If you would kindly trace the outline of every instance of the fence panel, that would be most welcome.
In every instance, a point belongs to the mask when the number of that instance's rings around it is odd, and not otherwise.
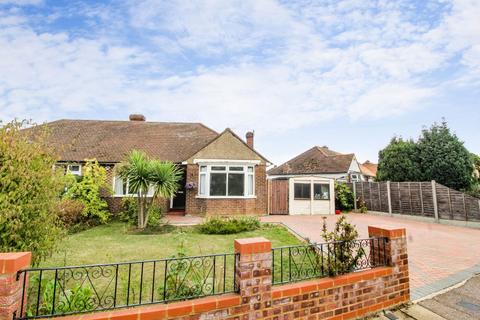
[[[464,221],[480,221],[480,199],[471,196],[462,192],[447,187],[435,182],[436,193],[433,192],[432,182],[390,182],[390,196],[392,213],[428,217],[435,217],[435,210],[434,201],[437,201],[438,213],[440,219]],[[372,211],[389,212],[388,197],[388,187],[386,182],[356,182],[355,185],[357,200],[364,201],[368,209]]]

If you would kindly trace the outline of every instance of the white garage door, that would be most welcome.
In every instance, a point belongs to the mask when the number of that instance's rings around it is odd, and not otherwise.
[[[332,179],[328,179],[315,177],[296,177],[294,178],[290,178],[289,183],[289,214],[293,215],[297,214],[302,215],[329,214],[334,214],[334,183]]]

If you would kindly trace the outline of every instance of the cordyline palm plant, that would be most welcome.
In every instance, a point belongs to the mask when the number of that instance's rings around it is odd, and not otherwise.
[[[181,180],[182,170],[173,163],[150,159],[145,153],[135,150],[133,150],[128,156],[126,160],[117,167],[117,172],[123,181],[128,181],[129,187],[129,192],[137,194],[138,214],[138,228],[143,229],[147,226],[150,209],[154,201],[158,198],[169,198],[174,196],[179,187],[178,182]],[[153,194],[149,194],[149,190],[153,190]]]

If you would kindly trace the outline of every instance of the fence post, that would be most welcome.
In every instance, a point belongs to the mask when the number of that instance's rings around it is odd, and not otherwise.
[[[387,181],[387,194],[388,206],[389,214],[392,215],[393,215],[392,209],[391,196],[391,188],[390,181]]]
[[[435,221],[438,222],[439,222],[438,204],[436,188],[436,184],[435,180],[433,180],[431,181],[432,189],[432,194],[434,213]]]
[[[28,285],[28,278],[25,278],[25,273],[22,273],[21,277],[17,278],[17,272],[22,269],[26,268],[30,265],[31,257],[31,252],[19,252],[17,253],[0,253],[0,320],[12,320],[16,314],[18,316],[22,313],[21,310],[26,310],[26,295],[24,299],[22,304],[23,285]]]
[[[424,208],[423,191],[422,186],[422,182],[419,182],[420,195],[421,207],[421,211],[423,217],[425,215]]]
[[[354,204],[354,209],[356,212],[357,208],[357,202],[356,187],[356,183],[354,180],[352,184],[353,188]]]
[[[467,212],[466,205],[465,193],[462,193],[463,197],[463,205],[465,216],[465,221],[468,221],[468,216]]]
[[[238,239],[234,241],[235,253],[240,255],[236,260],[236,265],[235,282],[236,286],[239,290],[242,305],[246,305],[246,310],[249,315],[248,319],[258,319],[263,316],[261,310],[264,304],[271,303],[272,293],[271,295],[272,275],[272,257],[271,242],[263,237],[256,237],[258,238]]]

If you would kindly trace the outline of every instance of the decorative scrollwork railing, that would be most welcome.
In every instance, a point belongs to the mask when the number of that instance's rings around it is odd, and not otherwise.
[[[20,314],[16,314],[15,319],[29,319],[42,318],[121,308],[126,307],[174,301],[232,292],[236,292],[235,277],[236,254],[215,254],[202,256],[185,257],[118,263],[75,266],[52,268],[32,268],[19,271],[17,276],[19,281],[23,281],[22,303]]]
[[[272,280],[273,284],[279,284],[343,274],[376,267],[388,265],[388,259],[385,251],[387,238],[369,238],[367,239],[359,239],[351,241],[320,243],[312,243],[307,245],[289,246],[274,248],[272,250]]]

